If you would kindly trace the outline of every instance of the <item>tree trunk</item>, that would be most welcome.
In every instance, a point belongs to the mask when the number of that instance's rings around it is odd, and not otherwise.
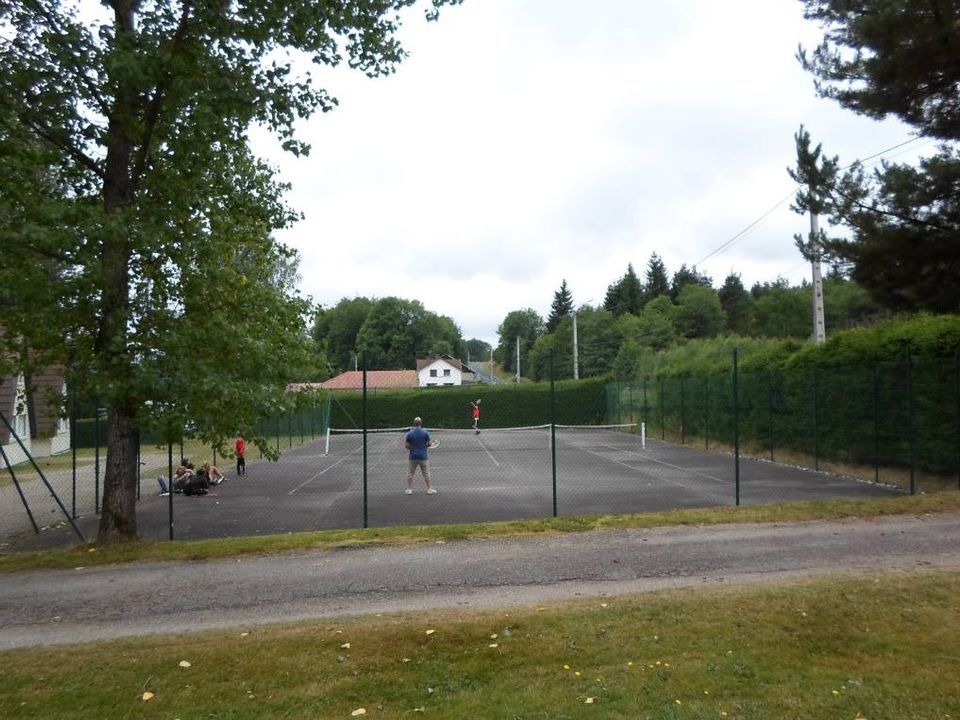
[[[135,409],[123,405],[108,409],[107,434],[107,456],[103,498],[98,536],[98,542],[108,543],[137,540],[137,532],[135,511],[139,434]]]
[[[109,387],[106,472],[104,478],[104,492],[98,537],[99,542],[116,542],[136,539],[136,477],[139,436],[136,394],[132,382],[133,359],[128,345],[131,317],[129,294],[132,249],[123,213],[133,205],[134,189],[130,173],[137,113],[137,94],[131,79],[123,78],[117,81],[115,95],[108,122],[103,193],[104,213],[108,220],[102,241],[101,268],[102,291],[99,324],[95,347],[97,370],[102,376],[101,383]],[[134,16],[136,3],[130,0],[121,0],[114,4],[117,37],[126,38],[123,44],[132,43],[135,30]]]

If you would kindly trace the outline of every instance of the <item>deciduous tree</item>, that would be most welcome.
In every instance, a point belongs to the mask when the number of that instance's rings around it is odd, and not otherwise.
[[[163,408],[169,417],[195,411],[198,404],[216,404],[221,420],[202,431],[224,437],[227,423],[247,428],[258,413],[274,405],[290,369],[303,364],[305,304],[288,284],[291,253],[273,240],[271,233],[296,219],[280,200],[284,189],[248,150],[247,133],[253,123],[268,127],[292,153],[309,150],[293,136],[295,119],[335,107],[336,101],[286,58],[300,54],[323,66],[344,62],[372,76],[390,73],[405,54],[396,39],[400,11],[416,0],[357,0],[347,3],[246,0],[235,2],[113,0],[99,4],[100,17],[80,17],[77,3],[36,0],[0,4],[0,176],[2,205],[12,213],[0,227],[1,282],[8,299],[2,320],[4,351],[28,344],[37,356],[57,357],[107,406],[107,457],[99,538],[103,541],[135,538],[136,457],[146,407]],[[432,12],[459,0],[432,0]]]

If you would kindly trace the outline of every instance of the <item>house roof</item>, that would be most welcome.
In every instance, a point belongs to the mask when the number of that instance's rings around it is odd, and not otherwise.
[[[418,380],[416,371],[410,370],[367,370],[367,389],[408,388],[414,388],[418,386]],[[302,383],[289,386],[291,390],[315,389],[336,390],[359,390],[363,388],[363,371],[347,371],[321,383]]]
[[[439,361],[445,362],[454,368],[465,373],[472,373],[473,371],[462,363],[460,359],[447,355],[422,358],[417,358],[416,363],[417,372]]]

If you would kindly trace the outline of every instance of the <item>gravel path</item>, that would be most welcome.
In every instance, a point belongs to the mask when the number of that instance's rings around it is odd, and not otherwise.
[[[782,578],[883,568],[906,569],[928,565],[960,569],[960,514],[781,524],[751,524],[584,533],[520,539],[483,539],[388,548],[364,548],[199,562],[155,562],[54,571],[29,571],[0,575],[0,649],[251,625],[331,616],[456,607],[480,608],[541,603],[575,597],[619,595],[672,587],[775,580]]]

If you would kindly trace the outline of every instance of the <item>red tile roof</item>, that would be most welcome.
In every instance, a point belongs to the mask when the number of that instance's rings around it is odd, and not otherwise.
[[[367,370],[367,389],[408,388],[418,388],[418,377],[415,370]],[[300,390],[314,388],[329,390],[361,390],[363,386],[363,371],[348,371],[321,383],[304,383],[288,386],[292,390]]]

